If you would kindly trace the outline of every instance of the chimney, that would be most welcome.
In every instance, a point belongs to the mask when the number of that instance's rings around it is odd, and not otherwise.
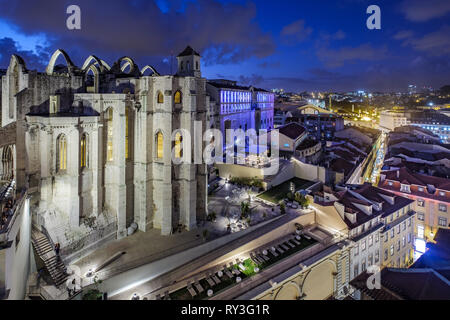
[[[49,98],[49,104],[50,102],[49,109],[49,113],[50,115],[54,115],[60,112],[60,96],[58,95],[51,95]]]

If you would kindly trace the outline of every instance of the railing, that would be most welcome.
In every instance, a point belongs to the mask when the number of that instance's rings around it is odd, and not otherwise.
[[[4,243],[8,240],[8,236],[11,229],[11,227],[14,223],[14,222],[17,217],[17,212],[22,206],[27,196],[27,190],[23,188],[20,195],[13,206],[12,210],[13,214],[8,219],[6,223],[0,231],[0,243]]]
[[[42,226],[41,224],[41,232],[46,236],[50,243],[53,249],[54,247],[55,249],[55,245],[49,233],[43,224]]]

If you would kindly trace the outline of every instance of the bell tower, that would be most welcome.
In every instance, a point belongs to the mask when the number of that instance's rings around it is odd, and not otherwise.
[[[187,46],[186,49],[177,56],[178,64],[178,70],[177,75],[182,76],[201,77],[200,62],[201,57],[199,53],[194,50],[189,46]]]

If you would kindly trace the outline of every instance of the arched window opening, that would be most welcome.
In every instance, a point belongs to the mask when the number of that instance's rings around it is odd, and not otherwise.
[[[157,151],[157,157],[158,159],[162,159],[163,157],[163,136],[162,132],[158,132],[156,137]]]
[[[177,104],[181,104],[182,102],[182,96],[180,91],[176,91],[174,98],[174,103]]]
[[[177,158],[181,158],[182,156],[182,136],[178,131],[175,136],[175,157]]]
[[[113,110],[114,109],[110,108],[107,111],[107,161],[113,161]]]
[[[129,140],[130,134],[129,115],[129,108],[126,108],[125,111],[125,159],[129,159],[130,147],[130,138]]]
[[[199,63],[200,62],[196,61],[196,70],[199,70]]]
[[[58,137],[57,142],[57,170],[58,172],[65,171],[67,168],[67,140],[65,135],[63,134],[62,134]]]
[[[87,168],[88,166],[88,158],[87,154],[88,142],[87,134],[83,134],[83,135],[80,142],[80,158],[81,156],[80,162],[81,168]]]
[[[183,72],[184,68],[184,63],[182,60],[181,65],[181,69]]]
[[[164,103],[164,97],[163,95],[159,90],[157,98],[158,103]]]

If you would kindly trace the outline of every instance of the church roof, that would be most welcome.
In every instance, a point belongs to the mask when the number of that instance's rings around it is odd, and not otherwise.
[[[188,45],[177,57],[187,56],[194,55],[200,56],[200,54],[193,49]]]

